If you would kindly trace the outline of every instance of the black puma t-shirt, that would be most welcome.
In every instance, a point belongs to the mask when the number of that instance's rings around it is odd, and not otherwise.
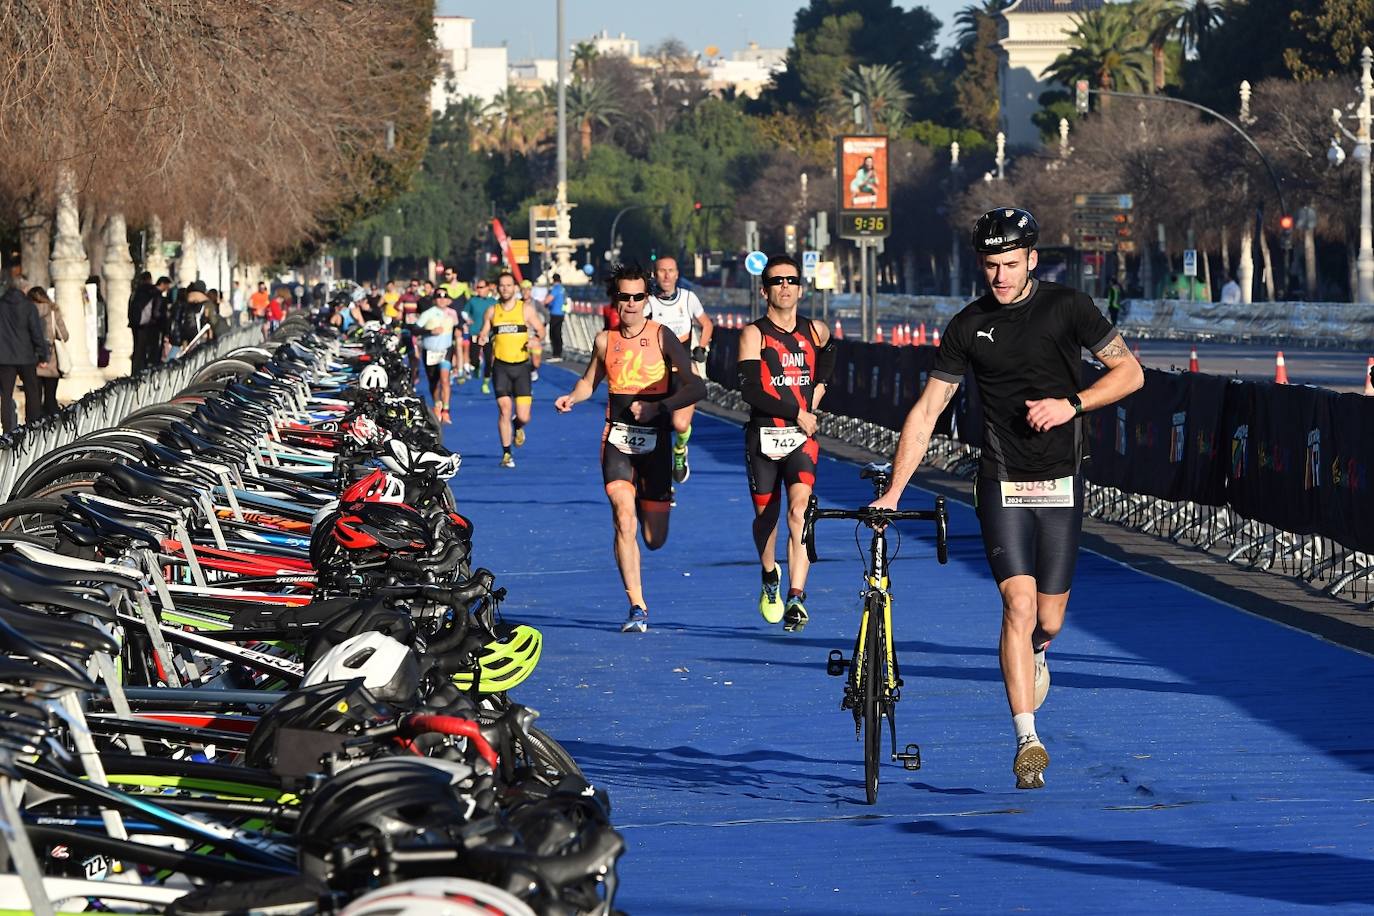
[[[984,413],[984,444],[981,455],[979,476],[1008,481],[1044,480],[1075,474],[1081,457],[1080,417],[1040,434],[1027,424],[1027,400],[1067,397],[1079,391],[1082,348],[1097,352],[1115,337],[1117,332],[1087,295],[1059,284],[1032,280],[1033,290],[1025,300],[1003,307],[988,293],[969,304],[950,321],[937,354],[932,376],[958,385],[970,368],[978,388]]]

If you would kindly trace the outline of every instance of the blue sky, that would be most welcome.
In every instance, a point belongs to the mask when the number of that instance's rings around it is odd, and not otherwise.
[[[668,37],[678,38],[696,52],[714,43],[726,54],[743,47],[752,39],[764,47],[787,47],[790,43],[794,13],[806,4],[798,0],[752,0],[745,10],[739,0],[692,0],[677,2],[626,3],[622,0],[565,0],[566,33],[570,42],[593,35],[603,29],[614,35],[624,31],[628,37],[638,38],[643,49]],[[555,56],[555,0],[521,0],[477,3],[466,0],[437,0],[437,12],[442,15],[464,15],[476,19],[474,41],[479,46],[497,46],[506,42],[511,60]],[[942,44],[948,41],[948,26],[955,12],[973,0],[932,0],[925,4],[946,27]],[[906,8],[917,4],[902,3]]]

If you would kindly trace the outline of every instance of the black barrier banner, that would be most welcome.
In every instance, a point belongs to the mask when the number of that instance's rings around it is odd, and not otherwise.
[[[709,379],[731,390],[738,390],[738,351],[740,330],[722,328],[718,325],[713,332],[707,362],[707,375]]]
[[[1227,502],[1245,517],[1270,524],[1298,535],[1322,532],[1322,488],[1330,485],[1323,457],[1323,444],[1332,442],[1328,401],[1333,393],[1307,386],[1285,386],[1264,382],[1238,382],[1227,387],[1224,432],[1229,435],[1229,465],[1227,477]]]
[[[1185,500],[1209,506],[1220,506],[1226,503],[1225,483],[1226,451],[1223,418],[1226,394],[1231,382],[1223,376],[1190,373],[1180,376],[1188,390],[1180,491],[1170,499]]]
[[[1328,398],[1328,408],[1330,439],[1315,443],[1321,466],[1319,486],[1323,533],[1337,540],[1345,546],[1359,551],[1374,552],[1374,492],[1370,487],[1370,463],[1374,458],[1374,398],[1358,394],[1330,394]]]
[[[1135,493],[1170,499],[1181,499],[1187,436],[1187,383],[1176,374],[1145,369],[1145,386],[1115,404],[1089,413],[1082,419],[1086,453],[1085,474],[1090,482]],[[1102,368],[1084,362],[1082,380],[1087,388],[1106,372]]]

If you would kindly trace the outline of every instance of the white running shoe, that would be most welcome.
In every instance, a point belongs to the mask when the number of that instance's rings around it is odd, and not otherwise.
[[[1018,789],[1035,789],[1044,787],[1043,771],[1049,766],[1049,755],[1037,736],[1029,736],[1020,742],[1013,764],[1013,771],[1016,777]]]

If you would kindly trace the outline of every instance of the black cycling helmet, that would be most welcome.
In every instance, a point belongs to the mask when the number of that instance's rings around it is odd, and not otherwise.
[[[273,768],[277,765],[277,737],[283,728],[338,733],[350,733],[363,724],[388,718],[394,714],[389,707],[379,702],[363,685],[364,679],[360,677],[350,682],[329,682],[292,691],[280,700],[257,721],[245,752],[245,763],[252,767]]]
[[[972,246],[979,254],[997,254],[1020,248],[1033,248],[1038,240],[1039,231],[1037,221],[1029,211],[1018,208],[998,208],[987,212],[978,219],[972,233]]]

